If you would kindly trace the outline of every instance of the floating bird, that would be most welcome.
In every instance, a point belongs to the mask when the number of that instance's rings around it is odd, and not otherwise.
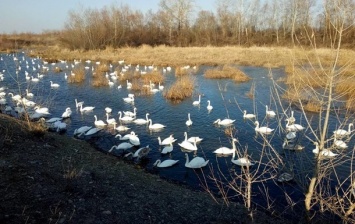
[[[120,111],[118,112],[119,116],[119,120],[125,122],[130,122],[134,120],[134,118],[129,116],[126,116],[122,117],[122,112]]]
[[[210,111],[213,109],[213,106],[211,106],[210,101],[211,100],[207,100],[208,103],[207,110]]]
[[[266,104],[265,108],[266,106],[266,115],[272,117],[276,116],[276,113],[273,111],[268,109],[268,107]]]
[[[96,107],[90,106],[88,106],[83,108],[83,104],[81,104],[80,107],[80,112],[90,112],[94,110],[95,108]]]
[[[176,164],[179,160],[177,160],[167,159],[162,162],[159,158],[153,165],[154,166],[156,166],[162,168],[170,167]]]
[[[337,138],[334,142],[334,146],[339,149],[344,149],[348,148],[348,146],[343,140],[339,140]]]
[[[153,130],[152,129],[154,130],[161,129],[165,127],[166,127],[166,126],[159,123],[152,124],[152,120],[150,118],[149,121],[149,127],[148,125],[149,129]]]
[[[76,98],[75,100],[76,106],[76,108],[80,108],[84,103],[84,101],[78,102]]]
[[[134,106],[134,111],[133,112],[129,111],[123,111],[123,114],[126,116],[133,117],[137,116],[136,115],[137,108],[135,107]]]
[[[243,112],[243,118],[246,119],[252,119],[256,117],[256,115],[254,114],[247,114],[247,112],[245,109]]]
[[[207,165],[209,161],[208,159],[207,162],[204,158],[200,157],[195,157],[190,161],[189,162],[189,157],[187,153],[185,153],[186,162],[185,163],[185,167],[190,168],[196,169],[197,168],[201,168]]]
[[[221,147],[217,149],[214,151],[213,152],[213,153],[218,154],[225,155],[229,155],[233,154],[234,151],[235,153],[236,147],[235,142],[239,141],[238,140],[234,138],[232,140],[232,149],[230,148],[225,147]]]
[[[186,125],[189,126],[191,126],[193,122],[192,121],[190,118],[190,113],[188,113],[188,120],[186,121]]]
[[[287,118],[286,120],[287,122],[286,126],[286,130],[289,131],[300,131],[304,130],[304,127],[298,124],[291,124],[290,126],[290,122]]]
[[[286,135],[286,139],[291,140],[297,137],[297,136],[296,132],[292,131],[288,132]]]
[[[227,126],[232,124],[234,124],[232,123],[236,121],[231,119],[225,118],[227,119],[220,120],[222,119],[218,119],[212,123],[224,126]]]
[[[287,172],[284,172],[280,174],[277,179],[278,182],[287,182],[292,180],[293,179],[293,175]]]
[[[130,97],[130,96],[122,99],[124,100],[124,101],[128,103],[130,103],[134,102],[134,96]]]
[[[185,132],[184,131],[185,139],[183,142],[177,144],[181,147],[187,150],[192,151],[196,151],[197,149],[196,142],[194,142],[192,143],[187,141],[187,133]]]
[[[114,129],[120,132],[122,132],[126,131],[130,129],[129,127],[123,125],[119,125],[117,128],[115,123],[114,125]]]
[[[236,160],[235,159],[235,149],[232,154],[232,157],[231,162],[239,166],[251,166],[255,164],[251,162],[250,161],[249,159],[245,157],[240,158]]]
[[[285,140],[282,146],[283,149],[286,149],[295,151],[299,151],[304,149],[304,146],[298,144],[290,143],[286,140]]]
[[[70,107],[66,108],[65,112],[63,112],[62,117],[63,118],[67,118],[71,117],[72,112]]]
[[[34,94],[28,91],[30,90],[26,89],[26,96],[30,98],[34,97]]]
[[[64,118],[54,117],[52,118],[51,118],[45,121],[47,123],[53,123],[57,121],[62,121],[63,119]]]
[[[106,126],[107,125],[104,121],[100,120],[98,120],[96,115],[94,115],[95,120],[94,124],[96,125],[94,126]]]
[[[109,118],[109,114],[107,112],[106,115],[107,119],[106,120],[108,125],[112,125],[116,123],[117,123],[115,119],[116,118]]]
[[[201,95],[199,95],[199,99],[197,101],[193,101],[192,105],[193,104],[195,106],[196,106],[200,105],[201,97]]]
[[[53,88],[58,88],[60,85],[56,83],[54,83],[51,81],[50,81],[52,89]]]
[[[91,126],[83,126],[79,128],[74,130],[74,136],[76,135],[80,135],[87,132],[88,131],[93,127]]]
[[[160,136],[158,136],[159,145],[169,145],[175,142],[177,139],[174,138],[172,134],[170,136],[166,138],[162,141],[161,140]]]
[[[170,144],[164,147],[161,151],[162,154],[167,154],[173,151],[173,146],[171,142]]]
[[[124,157],[129,157],[127,156],[132,155],[133,158],[137,158],[138,160],[143,158],[147,156],[151,149],[150,150],[149,145],[148,145],[145,147],[140,148],[133,153],[131,152],[125,155]]]
[[[339,154],[334,153],[329,149],[325,149],[325,148],[321,150],[321,155],[327,157],[334,157],[338,155]],[[318,154],[319,152],[319,146],[318,142],[313,143],[315,144],[316,148],[312,150],[313,153]]]
[[[145,124],[147,124],[149,122],[148,115],[149,117],[149,113],[146,113],[146,119],[139,118],[134,120],[133,122],[136,124],[140,125]]]
[[[121,149],[126,150],[132,148],[134,145],[130,143],[126,142],[123,142],[116,146],[117,145],[112,146],[110,150],[108,151],[109,153],[113,151],[113,149],[119,150]]]
[[[353,123],[349,123],[348,128],[348,130],[340,129],[338,129],[333,132],[336,138],[341,138],[347,136],[349,136],[351,134],[353,126]]]
[[[255,121],[255,126],[256,124],[255,131],[262,134],[269,134],[273,132],[271,131],[275,130],[267,127],[259,127],[259,122],[257,121]]]
[[[106,113],[110,114],[112,112],[112,108],[108,107],[106,107],[105,110]]]

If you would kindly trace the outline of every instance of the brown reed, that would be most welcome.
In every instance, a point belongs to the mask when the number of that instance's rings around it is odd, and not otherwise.
[[[68,76],[67,81],[69,83],[80,83],[84,81],[85,79],[85,73],[86,73],[85,69],[83,65],[78,65],[80,66],[76,66],[72,71],[70,75]]]
[[[243,72],[239,69],[235,67],[228,65],[224,65],[222,68],[210,69],[205,72],[205,77],[211,79],[232,79],[237,82],[245,82],[250,80],[250,77],[249,77]]]
[[[186,98],[191,97],[194,89],[194,83],[195,81],[193,77],[191,76],[182,76],[176,80],[168,90],[163,93],[164,97],[173,101],[174,102],[180,102]]]
[[[108,80],[105,75],[106,75],[106,72],[98,72],[98,71],[93,73],[92,86],[97,87],[104,86],[108,86],[109,84],[108,85]]]

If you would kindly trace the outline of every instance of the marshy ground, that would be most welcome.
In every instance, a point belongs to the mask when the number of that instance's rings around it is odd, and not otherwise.
[[[255,211],[253,221],[242,205],[231,203],[228,207],[221,201],[216,202],[205,192],[197,192],[180,185],[168,182],[155,175],[147,173],[138,166],[127,163],[121,159],[101,152],[92,147],[89,143],[56,133],[46,132],[42,135],[28,130],[26,124],[5,114],[0,114],[0,180],[0,223],[274,223],[279,223],[283,220]]]

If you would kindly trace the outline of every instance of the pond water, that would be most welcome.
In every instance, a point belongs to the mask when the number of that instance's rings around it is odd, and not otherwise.
[[[208,178],[213,174],[225,175],[226,179],[231,179],[232,172],[240,172],[241,168],[231,163],[231,156],[225,157],[217,157],[213,151],[222,146],[232,147],[230,138],[225,133],[225,127],[213,124],[218,119],[230,118],[236,121],[233,123],[234,135],[239,141],[237,145],[239,149],[246,149],[253,161],[257,163],[262,155],[262,162],[267,161],[268,157],[264,153],[261,136],[256,135],[254,120],[244,120],[242,111],[246,109],[248,113],[255,113],[260,124],[275,129],[271,142],[272,146],[276,149],[281,151],[285,132],[278,128],[280,124],[284,126],[285,115],[290,116],[290,109],[284,115],[273,98],[272,89],[273,83],[269,75],[269,69],[260,67],[239,67],[253,80],[245,83],[236,83],[231,80],[216,80],[203,78],[204,71],[213,67],[200,66],[194,74],[196,87],[193,96],[179,103],[174,103],[164,98],[162,92],[150,95],[140,95],[127,89],[126,84],[115,81],[113,87],[92,87],[91,82],[92,73],[91,68],[96,66],[95,62],[81,62],[81,64],[88,67],[85,81],[81,84],[68,84],[64,74],[70,75],[74,62],[61,62],[44,64],[43,60],[30,58],[22,53],[15,54],[1,54],[0,69],[4,75],[4,79],[0,83],[0,87],[6,87],[5,92],[19,94],[19,85],[24,94],[26,88],[35,95],[33,101],[44,107],[48,107],[51,114],[48,118],[53,117],[60,117],[68,106],[73,112],[70,119],[66,119],[67,127],[66,135],[73,136],[74,130],[82,126],[94,126],[94,115],[106,122],[105,107],[112,108],[111,118],[118,120],[118,111],[131,111],[137,107],[137,118],[144,118],[147,112],[154,123],[160,123],[167,126],[159,131],[150,131],[147,125],[126,124],[130,129],[127,133],[134,131],[139,137],[141,143],[140,147],[149,145],[151,149],[146,159],[139,164],[141,168],[174,182],[185,184],[199,190],[203,190],[204,179],[211,190],[218,193],[213,181]],[[106,152],[114,145],[121,143],[120,139],[113,137],[119,132],[107,127],[96,135],[83,138],[96,146],[99,150]],[[286,199],[280,194],[281,190],[289,191],[290,195],[297,201],[304,197],[302,191],[295,183],[289,184],[278,184],[271,180],[265,182],[271,196],[280,200],[280,205],[286,204]],[[303,168],[309,166],[310,161],[304,162],[305,158],[312,158],[314,145],[306,138],[301,137],[301,144],[306,148],[301,152],[288,152],[280,154],[297,163],[302,162]],[[198,136],[203,139],[196,152],[186,152],[177,144],[184,140],[184,131],[189,136]],[[185,152],[189,155],[190,159],[197,155],[209,160],[209,165],[200,170],[194,170],[185,167]],[[158,137],[165,138],[172,134],[178,140],[173,144],[174,150],[169,155],[163,155],[159,152],[163,147],[159,146]],[[154,168],[153,164],[158,159],[164,160],[169,159],[180,160],[177,164],[168,168]],[[48,67],[48,72],[42,73],[43,77],[36,83],[25,79],[26,73],[35,77],[44,66]],[[92,112],[82,113],[76,108],[75,99],[85,102],[83,106],[95,106]],[[174,82],[176,78],[173,71],[165,73],[165,90]],[[253,197],[261,203],[265,202],[263,195],[259,189],[260,185],[255,185]],[[278,116],[272,119],[265,117],[265,105],[278,112]],[[285,75],[282,68],[272,69],[273,79],[277,80]],[[306,124],[300,112],[296,108],[292,108],[295,112],[296,123]],[[130,93],[136,94],[134,104],[126,103],[122,100]],[[246,95],[255,83],[255,98],[251,99]],[[330,130],[334,130],[339,125],[335,116],[330,125]],[[200,106],[193,106],[192,102],[198,99],[198,94],[202,94]],[[189,112],[193,122],[192,126],[187,127],[185,123],[188,117]],[[55,89],[50,87],[50,81],[57,83],[61,86]],[[209,99],[213,108],[210,112],[206,108]],[[349,163],[344,164],[344,172],[347,176]],[[8,104],[15,106],[10,97],[6,95]],[[117,152],[113,151],[109,156],[122,156]],[[54,72],[54,67],[59,67],[64,71]],[[317,114],[309,114],[316,117],[312,121],[317,121]],[[353,145],[350,141],[348,148],[352,149]],[[296,173],[298,164],[293,165]],[[115,62],[112,69],[119,65]],[[305,176],[309,173],[298,173]],[[116,88],[121,84],[122,89]]]

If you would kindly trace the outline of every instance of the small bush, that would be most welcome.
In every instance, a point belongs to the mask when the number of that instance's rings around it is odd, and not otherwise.
[[[175,102],[179,102],[185,99],[186,98],[191,97],[194,89],[194,79],[190,76],[183,76],[180,78],[163,94],[165,98],[169,99]]]
[[[322,108],[322,106],[318,103],[314,101],[310,101],[304,105],[303,106],[303,107],[305,111],[314,112],[319,112]]]
[[[86,73],[84,66],[77,66],[79,67],[75,67],[69,76],[68,75],[67,82],[70,83],[80,83],[84,81],[85,79],[85,71]]]
[[[151,82],[155,84],[162,83],[164,82],[164,77],[161,73],[160,71],[154,71],[150,72],[144,75],[141,75],[141,80],[142,78],[143,83],[149,84],[149,82]]]
[[[54,70],[54,72],[58,73],[63,71],[62,70],[60,67],[55,67]]]
[[[105,73],[110,71],[110,69],[108,65],[106,64],[99,64],[96,68],[96,72],[99,73]]]
[[[237,82],[246,82],[250,80],[250,76],[249,78],[245,73],[238,69],[234,67],[227,65],[226,65],[222,67],[222,69],[216,68],[218,69],[211,69],[206,71],[205,73],[205,77],[211,79],[232,79]]]

